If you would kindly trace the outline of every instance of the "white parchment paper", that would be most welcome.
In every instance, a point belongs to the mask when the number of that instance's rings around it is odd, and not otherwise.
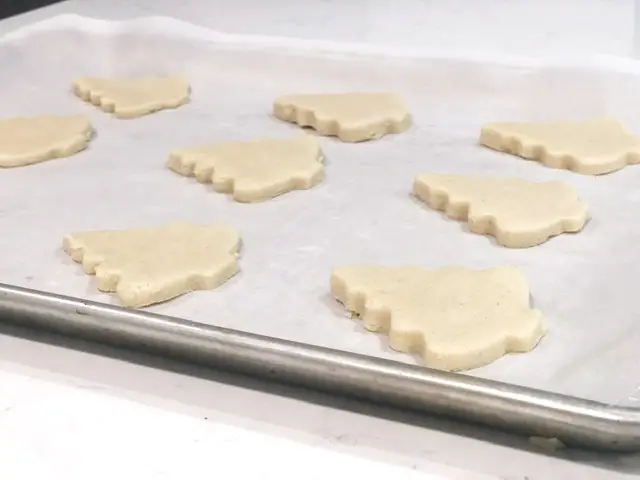
[[[520,266],[530,281],[535,306],[545,314],[550,333],[532,353],[508,356],[471,374],[626,405],[640,405],[634,394],[639,384],[640,310],[636,274],[640,273],[640,165],[597,178],[551,169],[476,146],[480,127],[486,121],[573,119],[606,115],[622,120],[630,130],[640,133],[640,70],[633,63],[599,61],[589,65],[550,65],[504,58],[465,59],[406,52],[377,52],[318,42],[290,44],[285,41],[223,35],[171,20],[156,18],[116,23],[66,16],[12,34],[0,43],[0,109],[2,116],[82,113],[90,116],[99,134],[87,151],[72,157],[0,172],[0,282],[115,304],[115,297],[97,292],[94,279],[85,275],[61,250],[62,236],[75,231],[161,225],[170,221],[230,222],[240,230],[244,242],[240,274],[217,290],[190,294],[149,310],[211,324],[408,362],[416,360],[388,349],[385,338],[366,332],[357,321],[349,320],[329,292],[329,274],[334,265],[368,263],[387,265],[414,264],[432,268],[454,263],[479,268],[508,264]],[[164,167],[169,150],[228,139],[289,138],[297,129],[270,118],[272,100],[278,95],[296,92],[398,91],[414,113],[415,127],[407,133],[364,144],[342,144],[333,139],[321,139],[326,156],[326,181],[310,191],[295,192],[261,204],[240,204]],[[465,225],[426,209],[409,197],[413,176],[427,171],[518,176],[534,180],[563,180],[573,185],[590,207],[591,220],[581,234],[561,236],[533,249],[512,250],[499,247],[489,238],[467,233]],[[187,106],[134,120],[116,120],[70,94],[71,80],[80,75],[141,75],[186,74],[192,83],[192,102]]]

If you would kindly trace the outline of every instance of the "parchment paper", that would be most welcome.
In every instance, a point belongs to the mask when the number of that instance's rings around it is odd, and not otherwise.
[[[640,237],[640,165],[597,178],[551,169],[477,146],[480,125],[488,121],[574,119],[606,115],[619,119],[631,130],[640,133],[640,77],[629,64],[548,66],[491,59],[450,59],[411,55],[392,57],[326,46],[322,52],[294,45],[226,36],[167,19],[144,19],[120,24],[65,16],[12,35],[0,44],[0,101],[2,116],[82,113],[90,116],[99,134],[85,153],[24,168],[0,170],[0,282],[115,304],[115,297],[97,292],[94,279],[84,274],[61,250],[62,236],[75,231],[161,225],[169,221],[230,222],[240,230],[244,243],[240,274],[218,290],[190,294],[149,310],[211,324],[408,362],[416,359],[388,350],[385,337],[368,333],[329,296],[330,269],[343,264],[420,265],[432,268],[454,263],[478,268],[507,264],[520,265],[530,282],[534,303],[546,316],[550,333],[531,354],[511,355],[470,374],[625,405],[638,405],[640,325],[636,274],[640,272],[640,255],[635,251]],[[325,182],[313,190],[291,193],[261,204],[239,204],[201,184],[173,173],[164,167],[169,150],[228,139],[287,138],[297,134],[296,128],[269,117],[273,99],[278,95],[297,92],[398,91],[414,113],[415,127],[408,133],[365,144],[347,145],[332,139],[321,139],[327,161]],[[518,176],[534,180],[563,180],[573,185],[590,207],[591,220],[581,234],[561,236],[533,249],[512,250],[499,247],[489,238],[467,233],[465,225],[426,209],[409,197],[414,175],[429,172],[475,173]],[[145,75],[186,74],[193,85],[192,103],[182,108],[132,120],[116,120],[70,94],[71,80],[80,75]]]

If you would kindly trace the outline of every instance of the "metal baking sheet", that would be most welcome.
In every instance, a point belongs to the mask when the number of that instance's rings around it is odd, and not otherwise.
[[[94,279],[85,275],[61,250],[62,237],[69,232],[160,225],[174,220],[233,223],[243,235],[242,272],[218,290],[193,293],[147,310],[222,327],[409,363],[417,359],[389,350],[385,337],[368,333],[329,296],[330,269],[343,264],[419,265],[432,268],[453,263],[477,268],[505,265],[519,265],[530,281],[534,304],[546,317],[550,333],[532,353],[508,356],[469,375],[630,407],[640,406],[637,351],[640,340],[635,272],[640,271],[640,255],[635,250],[640,234],[638,218],[640,167],[630,167],[613,174],[595,178],[552,169],[481,148],[476,144],[480,126],[486,121],[564,119],[611,115],[639,134],[640,69],[631,64],[604,61],[590,65],[552,65],[498,58],[468,59],[411,54],[386,55],[323,44],[225,36],[173,20],[153,18],[115,23],[64,15],[7,36],[0,45],[0,101],[3,116],[80,113],[90,116],[98,133],[88,150],[73,157],[0,172],[0,278],[3,283],[117,305],[113,296],[97,292]],[[326,180],[313,190],[291,193],[261,204],[241,204],[164,168],[169,150],[222,140],[264,137],[289,138],[297,129],[270,117],[272,99],[288,92],[399,91],[414,115],[416,125],[407,133],[364,144],[342,144],[330,138],[321,139],[326,158]],[[423,208],[409,197],[413,176],[427,172],[440,172],[513,175],[534,180],[563,180],[574,186],[590,208],[591,221],[579,235],[563,235],[533,249],[511,250],[497,246],[490,238],[467,233],[464,225]],[[135,120],[118,120],[78,100],[69,91],[74,76],[175,74],[188,75],[193,91],[192,102],[184,107]]]

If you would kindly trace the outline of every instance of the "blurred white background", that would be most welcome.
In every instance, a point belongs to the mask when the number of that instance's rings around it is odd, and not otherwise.
[[[52,8],[39,12],[30,18],[44,18],[52,13],[75,13],[108,19],[121,19],[150,15],[166,15],[229,33],[259,34],[350,42],[360,42],[399,46],[420,47],[439,50],[528,55],[532,56],[601,54],[630,57],[634,50],[634,0],[329,0],[183,0],[179,2],[172,0],[69,0]],[[0,31],[11,25],[10,21],[0,25]]]

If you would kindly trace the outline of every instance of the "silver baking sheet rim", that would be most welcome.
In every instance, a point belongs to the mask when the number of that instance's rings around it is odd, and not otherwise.
[[[640,132],[636,103],[640,97],[639,67],[631,61],[596,58],[584,61],[562,59],[552,62],[510,57],[467,58],[439,52],[386,50],[321,42],[226,35],[163,17],[113,23],[66,14],[6,35],[0,47],[3,116],[78,113],[90,116],[98,133],[89,150],[71,158],[0,172],[0,231],[0,275],[6,284],[112,304],[114,298],[96,292],[94,281],[60,251],[61,237],[72,231],[159,225],[175,220],[234,223],[243,236],[242,273],[215,292],[197,292],[147,310],[153,313],[198,322],[199,328],[228,328],[262,336],[401,362],[425,378],[436,379],[443,374],[409,366],[416,359],[390,351],[383,338],[364,331],[359,323],[347,319],[328,293],[328,279],[332,266],[374,262],[386,265],[413,264],[431,268],[453,263],[479,268],[508,264],[520,266],[530,281],[534,303],[545,315],[550,333],[533,353],[509,356],[467,375],[449,376],[451,394],[467,392],[461,385],[484,384],[492,396],[506,391],[514,403],[520,386],[537,390],[528,400],[564,394],[566,409],[586,398],[612,405],[579,411],[583,418],[605,423],[605,430],[621,434],[627,445],[636,441],[637,422],[633,408],[639,404],[636,347],[640,343],[633,274],[640,269],[640,259],[634,248],[640,232],[637,216],[639,167],[596,178],[550,169],[477,147],[478,128],[486,121],[564,119],[612,115],[634,132]],[[343,145],[333,139],[320,139],[327,159],[327,180],[316,188],[255,205],[240,204],[163,168],[170,149],[222,140],[267,137],[291,138],[296,128],[277,122],[269,116],[272,99],[279,95],[299,91],[325,92],[367,89],[402,93],[417,123],[408,133],[365,144]],[[562,235],[533,250],[510,250],[499,247],[488,238],[469,234],[462,225],[423,208],[408,197],[413,177],[426,171],[518,176],[535,180],[563,180],[573,185],[590,207],[590,222],[579,235]],[[190,105],[133,121],[116,120],[72,97],[68,88],[77,75],[141,75],[173,73],[187,74],[194,90]],[[485,404],[483,418],[498,420],[495,404]],[[15,311],[15,291],[0,304]],[[597,438],[595,423],[585,428]],[[118,324],[132,319],[128,311]]]

